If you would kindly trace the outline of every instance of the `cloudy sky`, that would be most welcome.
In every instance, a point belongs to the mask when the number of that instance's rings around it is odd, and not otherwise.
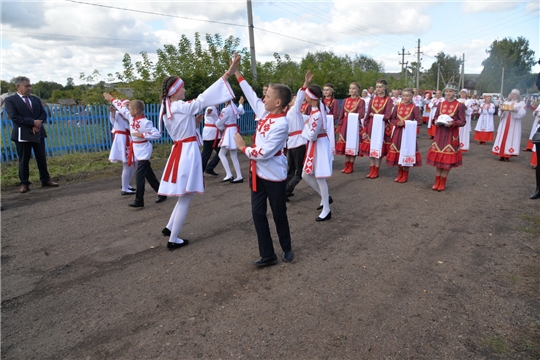
[[[486,50],[495,39],[525,37],[540,58],[539,33],[539,1],[503,1],[365,1],[341,0],[328,1],[252,0],[257,61],[272,60],[272,53],[288,54],[297,62],[309,51],[331,51],[340,55],[366,54],[383,63],[387,72],[397,72],[401,69],[399,53],[405,48],[405,61],[416,61],[416,52],[419,38],[422,68],[430,68],[436,54],[441,51],[460,57],[465,54],[465,73],[479,73],[482,69],[481,62],[487,57]],[[106,80],[106,74],[120,71],[123,55],[128,52],[135,61],[140,58],[139,53],[144,50],[154,59],[156,50],[166,44],[177,44],[182,33],[192,39],[194,33],[220,33],[224,38],[230,35],[241,38],[243,46],[249,49],[249,38],[247,24],[247,1],[129,1],[68,0],[64,1],[1,1],[1,22],[2,51],[0,79],[7,80],[19,75],[26,75],[33,81],[54,81],[65,85],[67,77],[72,77],[80,85],[79,73],[89,74],[96,68],[101,74],[100,80]],[[540,66],[536,65],[533,71],[540,72]]]

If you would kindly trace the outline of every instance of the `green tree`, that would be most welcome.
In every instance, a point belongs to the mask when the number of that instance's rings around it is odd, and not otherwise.
[[[0,80],[0,94],[3,94],[9,92],[15,92],[16,90],[15,84],[14,83],[14,79],[13,79],[10,81]]]
[[[463,61],[456,56],[451,56],[442,52],[440,52],[435,56],[436,60],[432,65],[426,72],[422,82],[423,88],[428,89],[435,89],[437,84],[437,72],[440,67],[439,86],[442,89],[446,83],[450,81],[451,78],[458,79],[461,70],[460,69],[462,62]]]
[[[504,83],[503,94],[508,94],[512,88],[517,88],[524,91],[532,85],[531,69],[535,62],[535,52],[529,48],[529,41],[522,37],[518,37],[516,40],[509,38],[494,41],[486,52],[490,55],[481,63],[484,67],[481,73],[476,88],[482,92],[498,92],[501,88],[501,82],[502,70],[504,67]]]
[[[40,81],[32,85],[32,93],[40,97],[41,99],[46,100],[50,99],[54,90],[61,90],[64,88],[61,84],[51,81]]]

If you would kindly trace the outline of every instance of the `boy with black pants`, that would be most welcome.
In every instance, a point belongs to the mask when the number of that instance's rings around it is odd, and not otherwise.
[[[145,117],[144,112],[144,103],[140,100],[132,100],[129,105],[129,109],[122,105],[121,101],[113,98],[110,94],[104,92],[104,99],[111,101],[113,106],[128,120],[132,139],[130,146],[128,157],[128,166],[133,160],[137,161],[136,180],[136,197],[134,201],[128,205],[132,207],[144,207],[145,178],[152,188],[157,192],[160,184],[151,167],[150,160],[152,152],[152,144],[148,141],[159,139],[161,135],[150,120]],[[158,195],[155,203],[160,203],[166,200],[167,196]]]
[[[235,141],[238,147],[250,160],[250,177],[252,213],[254,224],[256,230],[261,258],[253,263],[258,267],[263,267],[277,264],[278,260],[274,250],[267,217],[267,198],[271,208],[281,247],[283,251],[282,259],[285,263],[293,260],[294,256],[292,251],[289,225],[286,210],[286,194],[287,160],[282,151],[288,138],[288,124],[285,113],[284,108],[291,100],[291,90],[285,85],[271,85],[267,92],[264,104],[238,71],[235,72],[237,78],[246,98],[259,119],[255,136],[255,145],[247,148],[243,139],[239,133],[235,134]]]

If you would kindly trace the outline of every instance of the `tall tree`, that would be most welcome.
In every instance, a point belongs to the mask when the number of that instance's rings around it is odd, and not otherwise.
[[[463,61],[456,56],[452,56],[443,52],[439,52],[435,57],[436,61],[432,65],[427,71],[425,76],[423,80],[423,84],[424,88],[435,89],[437,84],[437,72],[440,67],[439,88],[443,88],[445,84],[454,78],[454,80],[459,79],[460,69],[462,62]]]
[[[512,88],[517,88],[523,91],[530,87],[533,83],[530,75],[532,66],[535,64],[535,52],[529,48],[529,41],[523,37],[518,37],[516,40],[509,38],[494,41],[486,52],[490,55],[481,63],[484,67],[481,73],[476,88],[482,92],[497,92],[501,90],[501,82],[502,70],[504,67],[504,82],[503,95],[507,95]]]
[[[40,81],[32,85],[32,93],[35,95],[39,96],[42,100],[47,100],[52,96],[52,92],[55,90],[62,90],[64,87],[60,84],[55,82],[49,81]]]

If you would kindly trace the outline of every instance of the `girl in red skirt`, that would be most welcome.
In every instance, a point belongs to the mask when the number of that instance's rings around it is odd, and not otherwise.
[[[435,138],[427,154],[427,163],[436,167],[436,179],[432,189],[440,191],[445,190],[446,182],[448,174],[451,168],[462,166],[462,155],[460,150],[459,131],[459,127],[463,127],[466,123],[465,111],[466,111],[465,105],[456,100],[455,96],[458,90],[458,85],[455,83],[448,83],[445,89],[445,100],[440,104],[435,113],[434,120],[437,127]],[[451,118],[451,120],[444,123],[440,122],[444,118]]]

